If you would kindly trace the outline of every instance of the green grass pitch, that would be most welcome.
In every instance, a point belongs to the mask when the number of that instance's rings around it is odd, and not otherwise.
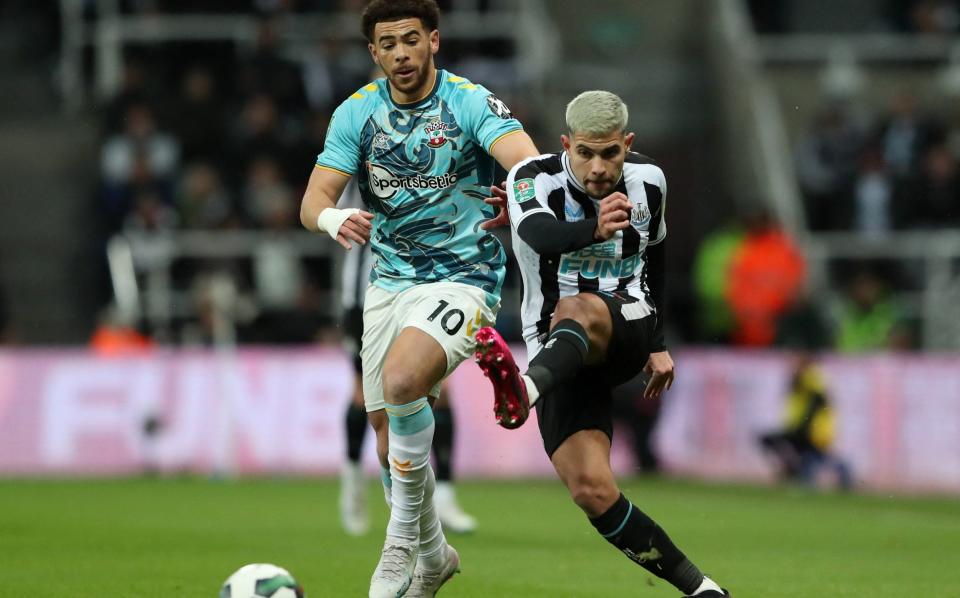
[[[289,568],[304,585],[310,598],[366,597],[369,576],[377,561],[387,513],[377,481],[369,482],[373,529],[366,538],[348,538],[341,533],[336,508],[337,486],[334,480],[274,479],[231,481],[133,479],[98,481],[0,481],[0,597],[130,598],[215,597],[223,579],[238,566],[250,562],[273,562]],[[882,597],[960,596],[960,504],[953,498],[914,499],[871,496],[812,495],[794,490],[711,485],[675,481],[641,480],[624,483],[624,493],[663,525],[679,546],[703,569],[732,590],[737,598]],[[462,504],[481,521],[478,534],[450,539],[462,555],[462,571],[440,593],[449,597],[676,597],[678,592],[632,563],[599,538],[556,481],[463,482],[458,489]]]

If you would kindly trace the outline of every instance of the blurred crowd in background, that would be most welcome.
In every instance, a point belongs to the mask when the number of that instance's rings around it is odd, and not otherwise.
[[[761,33],[788,33],[812,31],[879,32],[893,32],[927,34],[948,34],[960,31],[960,4],[955,0],[848,0],[843,3],[831,3],[832,13],[821,10],[824,6],[802,0],[747,0],[756,30]],[[814,10],[820,14],[811,14]]]
[[[299,202],[334,107],[371,78],[371,61],[359,31],[343,40],[320,39],[293,52],[282,34],[286,18],[300,14],[358,14],[364,0],[118,0],[124,14],[237,13],[258,15],[256,42],[248,47],[221,40],[125,45],[119,93],[97,107],[100,123],[97,187],[90,192],[100,220],[98,235],[103,245],[116,233],[160,233],[180,231],[262,231],[279,242],[261,243],[248,259],[178,260],[173,269],[173,284],[195,296],[197,317],[182,319],[170,343],[210,343],[213,336],[212,296],[225,275],[250,302],[236,313],[240,342],[314,342],[336,334],[336,322],[320,314],[333,278],[329,259],[304,257],[280,241],[286,233],[299,232]],[[674,343],[726,343],[754,347],[779,347],[849,351],[908,350],[920,347],[917,318],[905,305],[900,291],[917,287],[903,264],[850,262],[831,274],[835,294],[815,297],[809,284],[811,265],[799,239],[792,238],[767,211],[732,215],[703,238],[687,271],[671,271],[669,329]],[[825,93],[820,106],[795,143],[793,158],[808,226],[812,232],[847,232],[880,238],[900,231],[960,230],[960,112],[945,101],[930,106],[911,89],[902,89],[882,111],[865,105],[856,96]],[[840,9],[831,19],[812,20],[801,0],[748,0],[758,33],[795,33],[815,29],[955,35],[960,29],[960,0],[892,0],[852,3],[874,8],[845,20]],[[544,151],[555,151],[556,140],[544,137],[545,118],[518,78],[512,41],[492,31],[490,39],[444,39],[437,65],[486,85],[503,98]],[[125,329],[146,340],[153,333],[145,323],[124,320],[110,307],[110,281],[105,264],[99,281],[105,309],[97,335]],[[492,11],[491,0],[439,0],[445,14],[461,9]],[[51,32],[58,28],[56,7],[15,0],[31,11],[46,11]],[[506,334],[517,336],[516,317],[507,301],[502,317]],[[97,1],[84,2],[88,20],[96,19]],[[518,293],[518,276],[508,276],[507,292]],[[684,177],[683,172],[667,172],[668,178]],[[672,227],[684,226],[675,212]],[[35,39],[57,39],[48,33]]]
[[[357,11],[363,2],[306,1],[172,2],[130,0],[122,5],[131,12],[178,11],[257,11],[261,17],[255,46],[244,54],[218,44],[187,43],[126,49],[121,91],[104,107],[98,197],[104,240],[119,232],[258,230],[279,233],[299,230],[298,205],[314,158],[321,149],[329,116],[340,100],[371,79],[370,60],[358,34],[355,45],[323,40],[301,61],[288,58],[278,35],[279,16],[292,11]],[[735,217],[703,239],[688,282],[672,278],[674,297],[682,286],[694,297],[697,325],[675,330],[677,341],[852,351],[916,348],[916,324],[903,310],[893,289],[908,283],[899,269],[882,264],[851,264],[840,272],[841,299],[828,303],[809,296],[807,262],[798,245],[766,212]],[[854,231],[877,236],[892,231],[960,227],[960,128],[950,121],[960,115],[928,113],[908,89],[901,92],[886,113],[870,114],[850,98],[828,97],[796,146],[795,163],[808,224],[812,231]],[[249,259],[207,264],[184,262],[175,269],[174,283],[198,288],[199,312],[209,303],[207,271],[228,272],[242,289],[251,290],[257,306],[239,326],[241,342],[311,342],[335,324],[316,315],[331,273],[327,261],[304,258],[277,245],[265,245]],[[525,104],[510,78],[512,49],[501,40],[496,43],[444,43],[437,64],[488,85],[504,98],[543,148],[552,146],[540,136],[535,111]],[[876,28],[898,31],[955,31],[958,25],[955,1],[892,2]],[[785,31],[789,2],[752,2],[759,31]],[[182,342],[209,342],[212,335],[201,316],[199,329],[189,322],[178,335]]]
[[[960,231],[960,110],[945,96],[926,106],[915,90],[903,86],[884,109],[874,110],[843,81],[833,89],[826,78],[820,107],[795,144],[793,158],[809,231],[851,233],[880,240],[896,232]],[[701,245],[693,271],[694,289],[698,299],[700,331],[705,339],[726,340],[739,345],[834,350],[848,352],[915,349],[919,346],[917,317],[905,308],[900,291],[916,289],[919,282],[909,266],[887,260],[849,261],[828,272],[839,292],[835,298],[809,296],[807,262],[798,244],[766,214],[755,214],[731,221],[708,235]],[[839,30],[854,33],[889,32],[949,37],[960,31],[960,3],[955,0],[895,0],[838,5],[829,18],[805,15],[802,2],[755,0],[748,3],[758,33],[814,33]],[[842,75],[856,79],[863,75],[854,71]]]
[[[269,231],[281,239],[284,233],[300,231],[299,208],[301,197],[323,142],[330,116],[340,102],[377,75],[358,27],[353,43],[319,39],[316,46],[292,60],[281,40],[282,19],[294,11],[359,13],[364,2],[130,2],[124,4],[129,11],[256,11],[259,17],[255,46],[239,51],[230,44],[196,42],[125,48],[121,90],[101,111],[100,182],[96,192],[104,242],[117,233],[244,230]],[[210,308],[211,276],[229,275],[241,291],[252,292],[253,308],[238,316],[240,342],[282,343],[318,341],[336,323],[319,316],[332,271],[329,260],[305,258],[280,242],[259,244],[250,259],[205,261],[183,260],[174,267],[174,286],[194,289],[200,320],[182,322],[174,340],[189,343],[212,343]],[[532,135],[537,135],[537,119],[520,98],[510,43],[493,33],[490,40],[444,42],[437,66],[486,83],[504,99]],[[107,311],[102,328],[116,327],[115,311]],[[470,2],[473,9],[485,11],[489,2]],[[451,10],[450,2],[440,2],[442,9]]]

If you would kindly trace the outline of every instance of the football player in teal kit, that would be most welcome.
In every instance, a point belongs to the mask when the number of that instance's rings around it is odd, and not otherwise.
[[[499,242],[487,229],[506,220],[505,210],[498,214],[484,202],[493,181],[494,160],[508,170],[521,160],[540,153],[507,107],[484,87],[435,67],[433,58],[439,48],[439,12],[434,0],[373,0],[364,11],[362,25],[371,55],[386,76],[361,88],[337,108],[302,202],[301,221],[308,230],[327,233],[345,248],[371,241],[375,261],[364,303],[363,380],[366,408],[376,432],[385,488],[392,508],[382,555],[371,580],[369,597],[430,596],[459,569],[459,555],[445,541],[433,504],[434,476],[428,460],[434,427],[431,402],[437,396],[441,381],[474,351],[473,333],[495,320],[507,260]],[[335,208],[338,198],[355,175],[367,210]]]

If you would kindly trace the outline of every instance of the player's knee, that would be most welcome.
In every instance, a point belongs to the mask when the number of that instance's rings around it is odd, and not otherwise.
[[[605,512],[615,502],[619,495],[619,491],[611,476],[589,472],[583,472],[574,476],[568,483],[568,488],[574,502],[590,517],[597,517]]]
[[[591,313],[589,309],[588,301],[578,295],[561,298],[558,302],[552,318],[552,326],[563,320],[571,319],[576,321],[586,329],[590,326]]]
[[[601,334],[605,326],[605,313],[606,307],[597,296],[577,295],[560,299],[551,321],[551,327],[563,320],[570,319],[574,320],[582,326],[592,338]]]
[[[414,401],[424,395],[418,386],[414,377],[410,373],[395,369],[385,369],[383,374],[382,383],[384,398],[387,403],[395,405],[401,405]]]

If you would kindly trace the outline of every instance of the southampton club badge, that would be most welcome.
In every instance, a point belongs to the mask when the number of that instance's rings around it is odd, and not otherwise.
[[[427,136],[427,143],[430,148],[435,149],[444,145],[448,141],[443,132],[448,129],[447,124],[438,118],[429,122],[424,129]]]
[[[390,137],[385,133],[381,132],[377,132],[374,137],[372,144],[374,148],[382,150],[389,150],[391,142]]]
[[[510,110],[505,103],[494,95],[491,94],[487,96],[486,101],[490,110],[498,117],[502,119],[511,119],[513,116]]]

